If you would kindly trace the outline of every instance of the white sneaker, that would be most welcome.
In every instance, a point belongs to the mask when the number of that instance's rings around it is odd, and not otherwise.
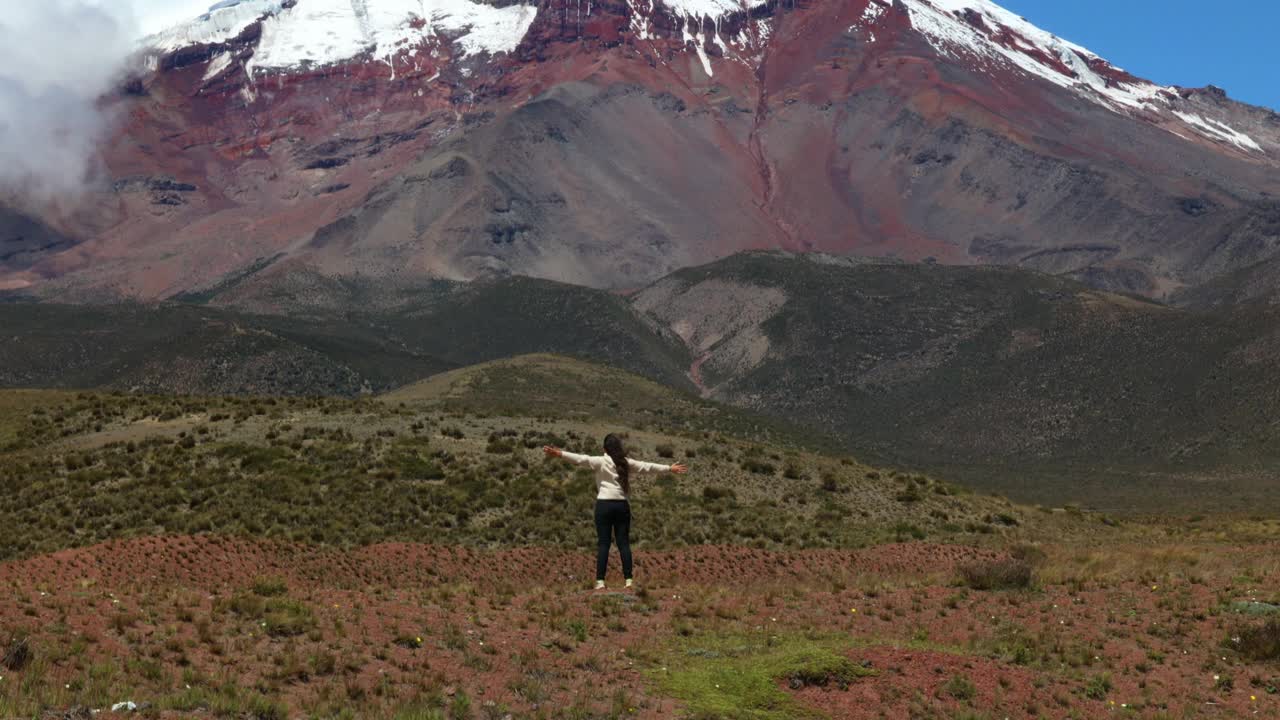
[[[605,582],[601,580],[597,580],[593,589],[597,591],[606,589]]]
[[[628,589],[632,589],[633,587],[633,579],[626,579],[625,584],[625,588]]]

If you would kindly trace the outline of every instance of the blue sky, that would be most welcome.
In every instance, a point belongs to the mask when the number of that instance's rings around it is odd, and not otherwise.
[[[1035,25],[1085,47],[1134,74],[1161,84],[1197,87],[1212,84],[1224,88],[1233,99],[1280,110],[1280,0],[1044,0],[994,0],[999,4],[1025,17]]]

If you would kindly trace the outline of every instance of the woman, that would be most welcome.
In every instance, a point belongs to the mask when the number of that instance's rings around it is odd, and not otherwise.
[[[597,489],[595,520],[598,542],[596,591],[604,588],[611,538],[615,537],[622,562],[626,589],[633,586],[633,565],[629,537],[631,515],[629,503],[631,473],[673,472],[679,474],[687,473],[688,467],[682,464],[664,465],[628,459],[620,437],[610,433],[604,440],[605,456],[591,456],[575,454],[550,446],[543,447],[547,456],[562,458],[578,465],[587,465],[594,470]]]

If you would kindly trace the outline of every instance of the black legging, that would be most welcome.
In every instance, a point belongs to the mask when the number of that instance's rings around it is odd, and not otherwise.
[[[628,500],[597,500],[595,507],[595,522],[598,540],[597,569],[597,580],[604,581],[606,574],[611,540],[611,536],[615,538],[622,561],[624,578],[631,579],[633,567],[629,536],[631,514]]]

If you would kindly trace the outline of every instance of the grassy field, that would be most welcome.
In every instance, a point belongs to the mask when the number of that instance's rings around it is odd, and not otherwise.
[[[0,606],[0,717],[31,717],[102,710],[129,699],[148,717],[274,718],[794,718],[1199,717],[1209,703],[1220,718],[1280,713],[1277,640],[1280,521],[1240,514],[1118,521],[1074,508],[1029,508],[933,477],[871,466],[833,450],[825,439],[622,372],[558,356],[536,355],[466,368],[369,399],[168,396],[20,391],[0,392],[0,586],[13,601]],[[592,594],[591,477],[540,453],[545,442],[592,453],[605,431],[624,433],[634,456],[690,463],[693,473],[639,478],[633,499],[638,591]]]
[[[346,549],[214,535],[145,537],[0,564],[0,582],[13,600],[0,609],[6,668],[0,686],[0,713],[7,717],[42,717],[133,700],[150,717],[255,718],[752,718],[974,718],[1201,717],[1207,704],[1218,717],[1269,716],[1280,709],[1275,595],[1261,591],[1280,577],[1273,546],[1236,548],[1224,543],[1015,544],[1003,551],[925,543],[893,544],[859,550],[781,551],[709,546],[640,552],[641,589],[632,593],[586,591],[590,553],[528,547],[499,551],[398,543]]]

